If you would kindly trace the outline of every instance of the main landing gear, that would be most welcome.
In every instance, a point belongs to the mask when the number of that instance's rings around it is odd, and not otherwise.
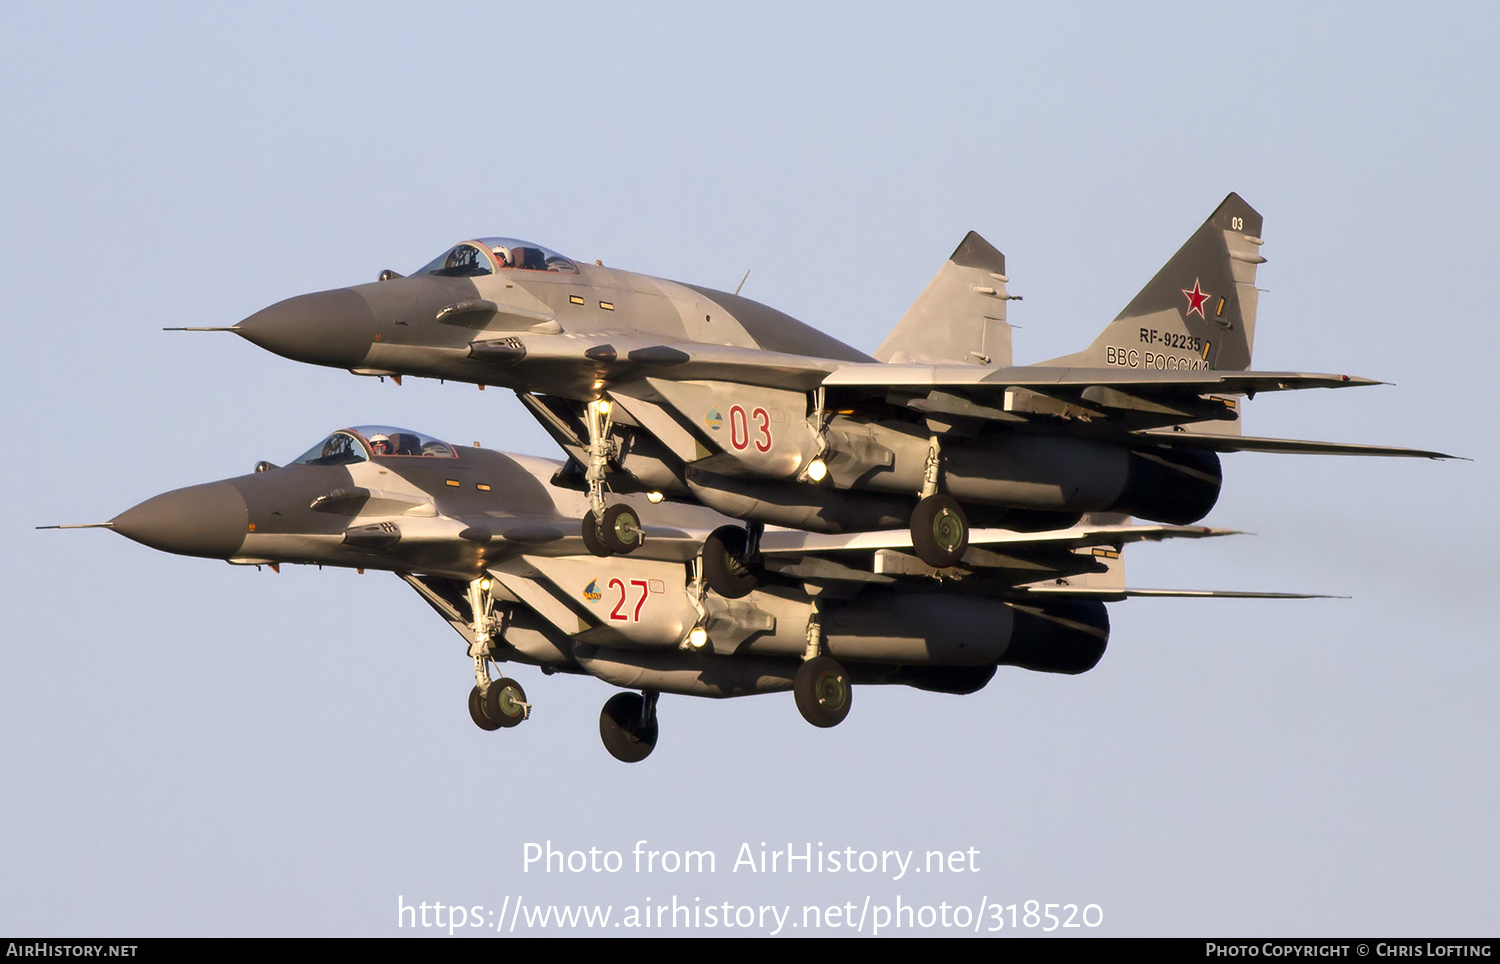
[[[836,726],[846,718],[852,705],[852,689],[848,673],[837,660],[820,652],[822,641],[820,618],[816,610],[809,620],[807,631],[807,648],[803,662],[794,676],[793,685],[796,704],[804,719],[816,727],[825,728]]]
[[[588,436],[588,455],[587,478],[590,509],[582,518],[582,538],[587,549],[596,556],[605,557],[615,554],[627,554],[640,547],[644,540],[644,532],[634,508],[621,504],[607,505],[604,494],[604,481],[610,459],[616,455],[616,443],[610,438],[611,404],[608,400],[598,399],[588,403],[584,412]]]
[[[493,660],[493,644],[499,634],[491,581],[487,576],[471,581],[468,587],[468,600],[472,615],[471,628],[474,639],[469,652],[473,659],[476,684],[469,695],[468,703],[471,720],[482,729],[489,731],[516,726],[529,717],[530,707],[523,688],[517,681],[504,677],[497,680],[490,680],[489,665]]]
[[[712,532],[705,541],[702,559],[704,578],[710,588],[722,597],[729,599],[741,598],[760,586],[762,571],[758,563],[760,538],[764,529],[763,523],[751,522],[744,528],[728,525],[720,527]]]
[[[596,556],[606,557],[616,554],[628,554],[640,546],[643,540],[642,529],[638,516],[632,507],[617,503],[605,509],[601,517],[592,509],[583,516],[582,523],[582,538],[587,549]]]
[[[641,694],[629,692],[616,694],[606,702],[601,712],[599,725],[601,738],[608,752],[618,760],[628,763],[639,762],[649,756],[657,742],[658,724],[656,716],[657,692],[647,691]]]
[[[959,564],[968,546],[969,536],[969,524],[960,504],[950,496],[938,494],[941,471],[941,451],[938,437],[934,435],[930,440],[920,500],[913,512],[910,524],[913,549],[922,561],[935,568],[945,568]]]
[[[794,694],[798,709],[806,720],[814,726],[825,728],[836,726],[847,717],[852,701],[852,691],[847,672],[834,658],[826,656],[819,656],[802,663],[794,678]]]

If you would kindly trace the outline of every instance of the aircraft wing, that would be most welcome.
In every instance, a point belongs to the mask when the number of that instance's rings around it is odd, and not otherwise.
[[[824,583],[893,583],[902,578],[974,578],[1003,587],[1017,587],[1043,579],[1053,582],[1084,580],[1091,587],[1101,579],[1123,578],[1119,554],[1124,544],[1178,538],[1206,538],[1235,534],[1235,530],[1198,526],[1111,524],[1084,524],[1064,529],[1031,533],[997,529],[982,529],[971,532],[969,547],[957,569],[939,572],[920,560],[914,553],[909,530],[888,530],[842,534],[825,534],[771,529],[762,536],[761,550],[766,568],[783,576]]]
[[[1014,598],[1066,598],[1117,601],[1132,597],[1283,599],[1341,598],[1320,594],[1277,592],[1179,589],[1136,589],[1126,587],[1120,549],[1126,544],[1180,538],[1197,539],[1239,534],[1237,530],[1210,527],[1139,524],[1091,524],[1087,522],[1067,529],[1030,533],[996,529],[973,530],[968,551],[955,575],[998,581],[1004,595]],[[911,554],[911,539],[906,531],[883,531],[833,535],[777,530],[765,533],[761,545],[767,568],[786,576],[824,582],[896,582],[901,576],[931,578],[938,573]],[[849,553],[873,553],[874,565],[855,563]]]
[[[1036,532],[1018,532],[999,528],[971,530],[969,543],[971,547],[993,547],[1047,549],[1073,549],[1096,546],[1118,546],[1139,541],[1160,541],[1173,538],[1205,538],[1238,534],[1238,530],[1198,526],[1117,524],[1113,525],[1080,525],[1065,529]],[[790,530],[768,530],[761,539],[761,551],[763,555],[812,554],[911,549],[912,541],[909,530],[885,530],[838,534],[829,534]]]
[[[977,388],[991,391],[1009,388],[1056,389],[1082,389],[1094,386],[1157,391],[1163,390],[1199,394],[1211,392],[1250,394],[1269,391],[1367,386],[1385,383],[1351,375],[1310,373],[1200,370],[1144,370],[1133,368],[1092,368],[1027,366],[996,368],[977,365],[910,365],[849,363],[831,373],[822,383],[829,387],[892,387]]]
[[[1385,383],[1352,375],[1316,373],[1198,370],[1144,370],[1128,368],[1039,367],[988,368],[976,365],[883,365],[850,364],[833,372],[824,380],[831,408],[842,404],[840,392],[867,398],[878,391],[886,404],[931,416],[942,415],[998,422],[1045,424],[1048,419],[1090,423],[1099,432],[1126,440],[1143,440],[1158,445],[1225,452],[1244,451],[1447,459],[1456,457],[1427,449],[1241,436],[1239,432],[1239,398],[1263,392],[1372,386]]]

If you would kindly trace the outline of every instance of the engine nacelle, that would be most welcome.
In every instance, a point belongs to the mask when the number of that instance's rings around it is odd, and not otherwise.
[[[1216,452],[1200,450],[1164,450],[1151,452],[1135,451],[1130,452],[1129,480],[1119,500],[1111,509],[1149,520],[1178,525],[1191,524],[1205,517],[1216,503],[1222,487],[1222,468]]]
[[[1109,622],[1105,604],[1092,600],[1059,600],[1037,608],[1015,605],[1016,623],[1011,642],[999,663],[1037,671],[1077,675],[1092,669],[1104,655],[1109,633]]]
[[[1078,674],[1093,668],[1105,652],[1110,627],[1103,603],[1095,601],[1050,600],[1038,605],[934,593],[875,592],[841,603],[828,602],[820,616],[825,653],[844,663],[856,683],[903,684],[930,691],[964,694],[983,688],[999,665],[1052,673]],[[598,647],[575,640],[572,653],[582,670],[620,687],[720,698],[789,690],[806,645],[806,605],[775,594],[756,592],[742,602],[767,606],[778,618],[764,622],[764,631],[733,642],[733,652],[716,652],[718,641],[701,653],[675,647],[648,650]]]
[[[703,504],[729,516],[824,533],[906,527],[916,500],[914,496],[905,497],[866,491],[844,491],[801,483],[731,478],[689,466],[684,478],[694,497]]]

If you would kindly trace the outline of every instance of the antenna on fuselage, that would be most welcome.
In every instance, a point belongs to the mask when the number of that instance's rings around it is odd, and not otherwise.
[[[747,269],[741,281],[734,291],[734,295],[738,296],[752,269]]]

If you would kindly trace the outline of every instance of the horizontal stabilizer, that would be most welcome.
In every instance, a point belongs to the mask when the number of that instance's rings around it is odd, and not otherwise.
[[[1152,589],[1097,589],[1062,586],[1028,586],[1023,588],[1027,595],[1066,596],[1080,598],[1094,598],[1104,601],[1116,601],[1130,597],[1204,598],[1267,599],[1346,599],[1351,597],[1319,594],[1240,591]]]
[[[1223,452],[1246,451],[1292,454],[1307,454],[1459,459],[1464,458],[1433,451],[1398,447],[1260,437],[1228,436],[1204,433],[1163,430],[1136,432],[1136,436],[1160,441],[1169,445]]]

